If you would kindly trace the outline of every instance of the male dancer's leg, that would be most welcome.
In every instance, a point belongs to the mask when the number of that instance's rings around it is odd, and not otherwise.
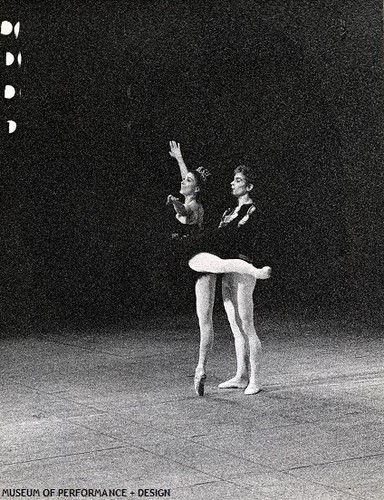
[[[244,393],[250,395],[258,393],[261,389],[261,385],[260,376],[261,368],[262,348],[260,340],[256,332],[254,324],[254,309],[253,294],[256,282],[254,278],[248,275],[241,275],[237,274],[234,279],[238,282],[236,288],[237,296],[238,313],[241,323],[241,329],[244,333],[248,341],[249,351],[249,382]]]
[[[222,293],[223,303],[234,338],[237,364],[237,370],[234,377],[218,385],[220,389],[236,388],[240,388],[244,389],[248,384],[248,370],[247,363],[248,359],[246,338],[244,333],[242,330],[241,321],[238,313],[237,294],[238,281],[237,277],[241,275],[233,274],[224,274],[222,281]]]

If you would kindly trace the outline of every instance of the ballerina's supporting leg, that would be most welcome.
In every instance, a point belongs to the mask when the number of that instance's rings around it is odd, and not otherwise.
[[[267,266],[260,269],[245,261],[240,259],[222,259],[210,253],[203,252],[192,257],[189,262],[189,267],[195,271],[200,272],[205,272],[218,274],[233,273],[247,274],[257,279],[268,279],[271,274],[271,268]]]
[[[196,310],[199,322],[200,334],[200,344],[198,364],[196,368],[194,381],[196,393],[200,396],[204,396],[204,386],[206,379],[206,364],[208,355],[213,343],[214,336],[213,323],[213,309],[215,296],[216,278],[216,274],[205,274],[198,278],[195,286],[196,296]]]

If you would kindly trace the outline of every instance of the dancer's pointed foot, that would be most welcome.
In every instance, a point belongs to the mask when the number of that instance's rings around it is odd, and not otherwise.
[[[246,388],[244,392],[245,395],[252,395],[256,394],[261,391],[261,387],[255,383],[249,383]]]
[[[206,375],[203,370],[198,369],[197,368],[195,372],[194,383],[195,391],[198,396],[204,396],[204,392],[206,379]]]
[[[258,269],[260,268],[255,268],[255,275],[256,279],[263,279],[261,280],[267,279],[271,277],[272,271],[271,267],[267,266],[262,267],[264,268]]]
[[[233,378],[219,384],[218,388],[221,389],[245,389],[248,385],[248,380],[240,377],[233,377]]]

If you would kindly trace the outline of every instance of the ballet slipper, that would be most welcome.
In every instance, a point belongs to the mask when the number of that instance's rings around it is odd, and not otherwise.
[[[271,267],[267,266],[265,266],[262,268],[257,270],[255,277],[258,279],[262,279],[263,280],[268,279],[271,277],[272,271]]]
[[[244,379],[234,377],[234,378],[228,380],[224,382],[219,384],[218,388],[221,389],[245,389],[248,385],[248,381]]]
[[[252,395],[256,394],[261,391],[261,387],[255,384],[248,384],[244,392],[245,395]]]
[[[205,373],[204,372],[199,370],[199,371],[196,370],[194,379],[194,383],[195,391],[198,396],[204,396],[204,392],[206,379],[207,378]]]

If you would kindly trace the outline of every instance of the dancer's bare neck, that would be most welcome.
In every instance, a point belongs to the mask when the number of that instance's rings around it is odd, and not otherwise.
[[[245,204],[252,204],[253,202],[253,201],[249,194],[245,194],[245,195],[239,197],[238,200],[238,206],[240,207]]]
[[[189,196],[185,196],[184,203],[185,204],[189,204],[193,202],[194,201],[196,201],[196,196],[194,195],[187,195]]]

